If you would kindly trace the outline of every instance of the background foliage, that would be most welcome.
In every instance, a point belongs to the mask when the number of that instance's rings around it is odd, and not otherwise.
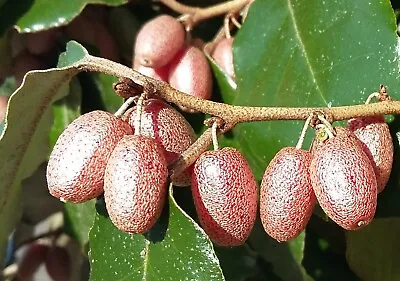
[[[399,118],[389,118],[395,145],[393,173],[386,189],[379,197],[377,216],[371,225],[357,232],[347,232],[315,213],[305,231],[293,241],[280,244],[268,237],[258,221],[246,245],[234,248],[215,247],[197,223],[189,189],[170,187],[169,202],[157,224],[145,235],[130,236],[115,229],[110,222],[101,199],[80,205],[64,204],[65,231],[80,245],[84,257],[88,257],[91,268],[90,280],[284,280],[396,280],[400,278],[399,268],[396,264],[400,257],[398,237],[400,226],[398,142]],[[305,1],[257,0],[251,7],[248,18],[236,35],[233,47],[237,87],[233,87],[229,80],[212,61],[216,84],[213,99],[236,105],[278,106],[332,106],[362,103],[370,93],[378,89],[379,84],[386,84],[392,98],[398,99],[400,59],[394,8],[389,1],[323,1],[315,0]],[[31,176],[46,159],[58,136],[69,123],[82,113],[95,109],[115,111],[123,101],[113,93],[112,85],[116,78],[102,74],[79,73],[75,65],[87,52],[80,44],[70,42],[65,50],[65,43],[69,39],[61,37],[51,63],[56,68],[31,72],[26,76],[23,86],[15,90],[11,77],[2,85],[0,95],[11,95],[6,124],[0,138],[0,250],[3,259],[9,234],[16,228],[18,232],[29,192],[23,192],[23,180]],[[67,24],[89,4],[108,4],[106,24],[117,43],[122,62],[130,66],[135,32],[140,24],[156,15],[149,2],[129,3],[120,0],[78,1],[23,1],[1,0],[0,5],[0,74],[10,67],[12,52],[5,44],[10,40],[9,29],[13,24],[21,32],[34,32]],[[259,181],[270,160],[281,147],[294,145],[301,130],[302,122],[274,121],[241,124],[221,138],[221,145],[237,147],[246,157]],[[223,21],[218,19],[203,23],[193,31],[208,41]],[[202,129],[202,115],[187,115],[199,134]],[[99,54],[95,46],[85,45],[91,54]],[[214,2],[192,1],[188,4],[210,5]],[[160,12],[171,12],[164,7],[160,6]],[[57,61],[58,54],[65,51]],[[311,133],[306,144],[310,144]]]

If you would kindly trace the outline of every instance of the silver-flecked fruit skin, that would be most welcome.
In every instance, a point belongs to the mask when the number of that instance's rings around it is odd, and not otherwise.
[[[378,193],[383,191],[389,179],[392,168],[394,148],[393,145],[393,140],[391,136],[388,124],[385,121],[384,116],[369,116],[371,117],[357,118],[349,120],[348,125],[349,129],[354,132],[356,136],[361,142],[363,148],[367,155],[370,159],[374,169],[377,180],[378,188]]]
[[[103,111],[92,111],[81,116],[72,122],[63,132],[58,139],[50,156],[47,168],[47,181],[50,194],[58,198],[63,201],[69,201],[75,203],[81,203],[99,196],[103,191],[104,174],[107,163],[110,156],[117,143],[124,135],[133,133],[131,128],[128,123],[110,113]]]
[[[377,183],[375,173],[372,165],[368,157],[362,148],[360,142],[350,130],[344,128],[340,130],[336,130],[337,135],[316,146],[313,152],[313,156],[310,166],[310,172],[311,182],[317,199],[321,207],[327,215],[341,227],[348,230],[356,230],[368,224],[372,221],[376,210],[377,200]]]
[[[121,230],[130,233],[143,233],[148,231],[154,225],[161,213],[165,200],[167,191],[168,173],[166,160],[161,147],[155,140],[147,136],[135,135],[129,135],[123,137],[114,150],[107,165],[104,184],[104,197],[107,210],[111,220],[116,227]]]

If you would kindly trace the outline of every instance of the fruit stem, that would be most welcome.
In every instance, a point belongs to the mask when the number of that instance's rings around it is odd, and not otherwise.
[[[135,135],[140,135],[141,133],[141,120],[143,109],[143,105],[146,94],[145,92],[141,94],[137,102],[136,107],[136,118],[134,128],[135,126]]]
[[[228,40],[229,39],[231,38],[230,27],[230,19],[229,15],[226,15],[224,19],[224,28],[225,36]]]
[[[231,12],[229,15],[231,21],[236,27],[236,28],[240,29],[242,25]]]
[[[238,12],[248,4],[251,0],[234,0],[226,2],[221,3],[207,7],[203,8],[190,6],[182,4],[175,0],[160,0],[161,3],[178,13],[183,14],[188,17],[182,17],[182,20],[185,21],[188,26],[193,27],[201,21],[214,17],[229,13],[234,13]]]
[[[365,104],[369,104],[373,98],[379,98],[380,94],[381,93],[375,92],[371,94],[370,94],[365,102]]]
[[[316,127],[317,130],[321,130],[320,129],[324,130],[327,134],[329,138],[333,138],[334,136],[333,132],[324,124],[318,124]]]
[[[131,97],[127,99],[115,113],[114,115],[117,117],[121,117],[132,103],[135,101],[136,97]]]
[[[217,132],[218,127],[218,123],[216,122],[214,122],[212,126],[212,138],[213,146],[214,150],[218,150],[219,148]]]
[[[327,132],[329,136],[329,138],[330,138],[334,137],[335,133],[335,131],[330,122],[327,121],[325,117],[321,114],[317,114],[318,119],[325,125],[325,129]]]
[[[304,126],[303,127],[302,131],[296,146],[296,149],[301,149],[303,144],[306,133],[308,128],[311,121],[314,116],[314,114],[310,114],[310,115],[305,122]]]

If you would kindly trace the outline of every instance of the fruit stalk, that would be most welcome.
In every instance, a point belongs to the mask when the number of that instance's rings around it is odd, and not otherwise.
[[[247,5],[251,0],[234,0],[218,4],[204,8],[195,7],[189,6],[182,4],[175,0],[160,0],[161,3],[173,10],[181,14],[185,14],[189,16],[189,23],[192,27],[198,23],[204,20],[214,17],[229,13],[233,13],[239,11]]]

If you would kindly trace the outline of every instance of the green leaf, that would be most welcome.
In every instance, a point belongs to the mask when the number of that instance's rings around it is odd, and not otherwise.
[[[64,204],[64,215],[66,232],[77,241],[78,241],[81,247],[85,247],[89,241],[89,232],[93,224],[96,212],[95,207],[95,199],[84,203],[78,204],[74,204],[68,202]]]
[[[344,230],[337,225],[331,222],[327,222],[319,217],[313,215],[307,226],[305,244],[304,255],[302,264],[310,276],[316,281],[335,281],[339,280],[344,281],[361,281],[348,266],[345,255],[346,245]]]
[[[128,64],[132,64],[133,51],[133,47],[135,44],[136,35],[141,25],[135,17],[130,10],[124,7],[118,7],[110,10],[108,22],[109,24],[110,32],[113,34],[118,34],[118,36],[115,36],[116,44],[117,42],[120,51],[123,58]]]
[[[212,243],[204,232],[176,203],[173,197],[171,186],[169,194],[169,203],[155,226],[146,234],[129,235],[116,229],[107,216],[103,206],[99,206],[95,222],[90,234],[90,241],[91,281],[110,280],[155,280],[159,281],[166,280],[224,280],[219,263],[213,249]]]
[[[346,236],[347,244],[347,250],[346,254],[349,265],[354,272],[364,281],[387,281],[400,280],[400,268],[398,265],[400,258],[400,246],[399,242],[400,232],[400,218],[383,218],[381,219],[376,219],[368,226],[358,231],[351,232],[347,232]]]
[[[363,102],[369,94],[377,90],[380,84],[387,85],[391,96],[399,97],[395,90],[399,88],[400,81],[398,77],[399,70],[398,41],[394,14],[389,1],[349,1],[345,0],[331,1],[310,0],[306,2],[273,0],[269,1],[254,1],[246,21],[236,36],[233,47],[237,89],[236,97],[232,104],[239,105],[267,106],[332,106],[358,104]],[[234,138],[240,145],[240,149],[248,158],[257,178],[260,179],[268,162],[283,146],[294,146],[299,136],[302,126],[301,122],[276,121],[272,122],[256,122],[238,125],[233,131]]]
[[[269,237],[265,232],[259,220],[257,220],[248,242],[254,250],[258,252],[265,261],[272,264],[273,272],[283,280],[286,281],[296,280],[309,281],[314,280],[309,276],[308,276],[305,270],[302,266],[305,238],[305,232],[301,233],[298,237],[291,241],[284,243],[280,243]]]
[[[117,82],[119,78],[101,73],[97,73],[92,75],[93,78],[98,91],[99,91],[103,105],[105,110],[112,113],[116,112],[123,103],[123,98],[122,98],[116,94],[113,87],[113,83]]]
[[[2,165],[0,165],[0,177],[2,180],[0,184],[0,234],[0,261],[4,252],[7,237],[14,227],[18,220],[21,213],[20,185],[22,180],[32,175],[38,166],[47,159],[49,146],[49,141],[48,137],[52,123],[52,103],[66,95],[70,79],[80,71],[75,67],[65,67],[63,68],[53,69],[41,71],[32,71],[27,73],[21,86],[14,92],[9,101],[7,114],[5,124],[5,128],[0,137],[0,154],[2,158]],[[79,50],[79,45],[70,44],[69,51]]]
[[[247,278],[255,275],[257,271],[257,254],[246,245],[235,247],[215,247],[215,251],[220,262],[226,280],[233,281],[242,281],[247,280]]]
[[[62,26],[66,25],[84,9],[87,4],[103,4],[112,6],[116,6],[124,4],[128,2],[128,0],[75,0],[71,1],[57,0],[50,1],[44,0],[26,1],[9,1],[0,8],[0,13],[2,16],[2,22],[0,25],[0,34],[3,34],[10,26],[15,25],[18,31],[23,32],[36,32],[54,27]]]

